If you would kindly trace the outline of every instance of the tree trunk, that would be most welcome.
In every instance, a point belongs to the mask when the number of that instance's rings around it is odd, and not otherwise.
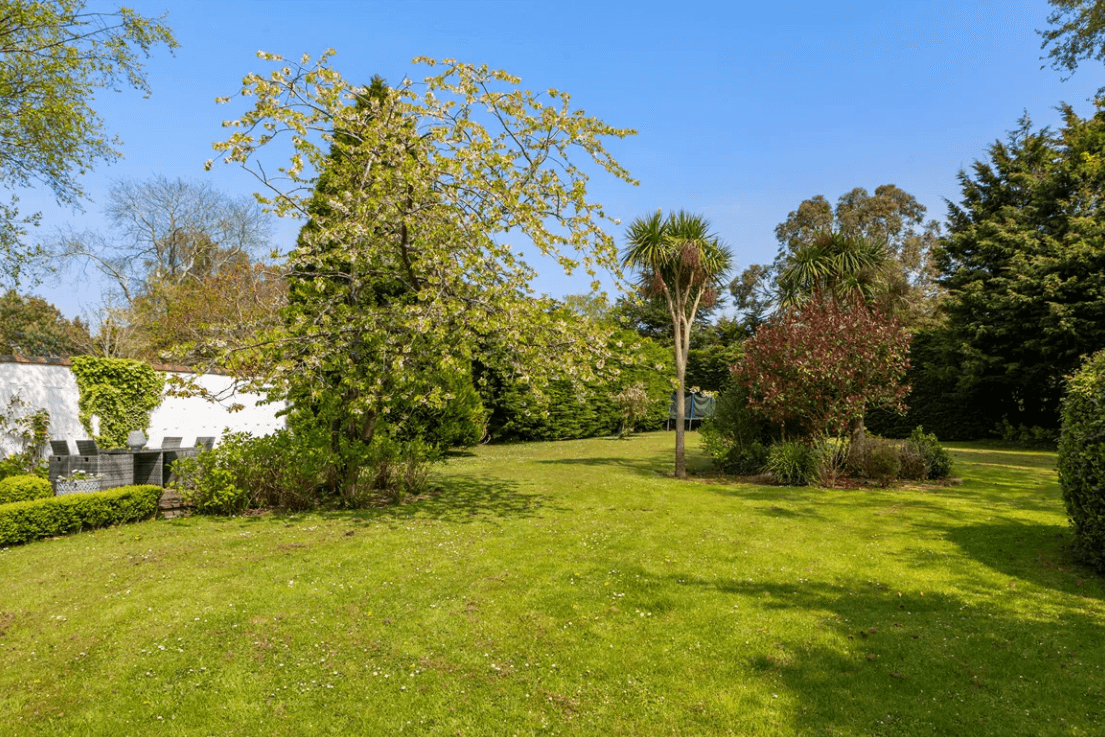
[[[677,356],[677,380],[678,385],[676,403],[676,420],[675,477],[680,478],[686,478],[685,437],[685,361],[678,360],[683,356]]]
[[[863,416],[861,416],[852,422],[850,441],[851,446],[858,448],[864,439],[865,435],[865,420]]]

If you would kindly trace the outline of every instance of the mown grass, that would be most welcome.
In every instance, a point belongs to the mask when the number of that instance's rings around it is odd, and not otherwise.
[[[531,735],[1101,735],[1105,692],[1105,594],[1101,581],[1066,561],[1067,530],[1051,454],[953,445],[961,486],[850,490],[794,489],[733,484],[703,475],[687,483],[668,478],[673,435],[660,433],[625,441],[599,440],[480,448],[440,469],[441,496],[396,508],[367,512],[150,522],[0,550],[0,735],[278,735],[323,734]],[[706,470],[691,435],[691,467]]]

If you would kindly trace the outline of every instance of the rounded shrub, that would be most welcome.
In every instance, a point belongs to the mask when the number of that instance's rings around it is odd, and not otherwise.
[[[35,500],[55,496],[49,481],[38,476],[25,474],[6,477],[0,481],[0,504]]]
[[[888,486],[897,479],[901,470],[901,460],[899,447],[896,443],[885,441],[872,444],[867,456],[866,473],[867,477],[873,479],[881,486]]]
[[[1058,469],[1063,498],[1073,532],[1075,553],[1079,558],[1099,571],[1105,571],[1105,351],[1100,351],[1085,362],[1081,369],[1070,378],[1062,406],[1062,419],[1058,458]]]
[[[764,470],[768,472],[781,484],[792,486],[806,486],[818,476],[821,458],[819,451],[800,441],[780,441],[770,446]]]

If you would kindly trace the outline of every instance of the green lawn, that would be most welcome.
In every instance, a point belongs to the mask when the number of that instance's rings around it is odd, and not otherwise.
[[[622,441],[604,439],[480,448],[443,466],[439,497],[376,512],[150,522],[0,550],[0,735],[535,735],[1102,735],[1105,706],[1105,602],[1102,581],[1067,562],[1068,535],[1051,454],[954,445],[959,487],[833,490],[743,486],[706,478],[679,483],[668,477],[673,435],[659,433]],[[692,468],[706,468],[693,433],[689,455]]]

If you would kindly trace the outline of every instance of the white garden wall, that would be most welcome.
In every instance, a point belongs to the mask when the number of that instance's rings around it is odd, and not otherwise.
[[[286,406],[282,403],[257,405],[263,399],[260,395],[232,393],[218,405],[201,398],[165,397],[159,407],[152,412],[148,447],[157,448],[165,436],[179,436],[183,438],[182,446],[191,446],[198,436],[220,437],[227,431],[247,431],[257,435],[266,435],[284,426],[284,420],[275,414]],[[50,438],[72,440],[88,438],[88,434],[81,426],[78,419],[79,394],[75,379],[65,359],[33,359],[0,356],[0,409],[6,407],[10,397],[16,394],[26,403],[29,410],[44,408],[50,413]],[[211,393],[220,395],[232,386],[232,377],[208,374],[200,377],[197,382]],[[241,411],[231,413],[225,408],[235,402],[245,406]],[[0,456],[14,450],[0,438]],[[76,446],[70,441],[70,448],[75,452]]]

